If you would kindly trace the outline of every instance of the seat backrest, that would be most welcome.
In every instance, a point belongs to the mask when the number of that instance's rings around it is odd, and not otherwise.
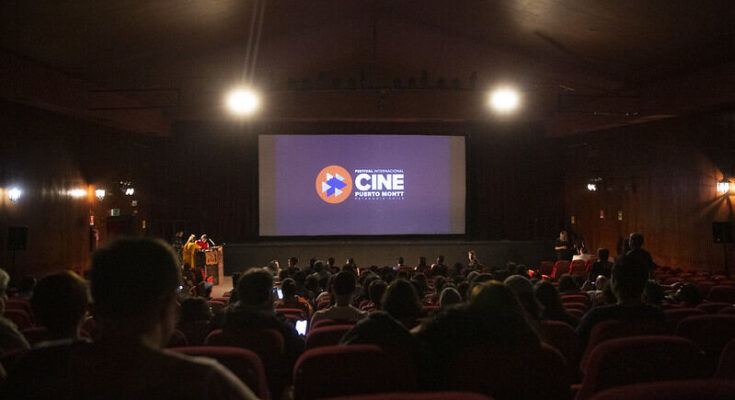
[[[203,345],[205,340],[207,336],[211,330],[210,326],[209,321],[191,321],[193,322],[180,323],[177,327],[185,336],[190,347],[191,346],[199,346]]]
[[[706,302],[700,304],[695,307],[707,313],[716,313],[725,308],[732,306],[732,303],[720,302]]]
[[[550,261],[541,261],[540,264],[539,268],[542,275],[551,276],[553,272],[554,268],[554,262]]]
[[[719,310],[717,313],[720,314],[735,314],[735,306],[731,306]]]
[[[168,348],[179,347],[183,347],[188,346],[188,342],[186,337],[182,331],[175,329],[172,333],[166,346]]]
[[[580,343],[578,335],[572,326],[564,322],[547,320],[549,321],[542,321],[540,325],[540,333],[544,342],[559,351],[565,358],[569,366],[577,366],[580,354]]]
[[[722,379],[729,379],[735,381],[735,339],[728,342],[724,348],[720,355],[718,366],[715,374],[715,378]]]
[[[19,330],[23,330],[29,328],[33,326],[32,320],[29,314],[25,311],[21,309],[6,309],[4,312],[4,317],[12,321],[16,325]]]
[[[674,308],[670,309],[664,310],[667,322],[673,331],[675,330],[679,322],[683,319],[691,316],[702,315],[706,315],[705,311],[695,308]]]
[[[350,345],[348,346],[330,346],[311,349],[302,354],[297,361],[293,372],[294,394],[296,400],[308,400],[349,395],[406,391],[412,391],[417,389],[416,368],[410,360],[399,360],[383,351],[379,346],[371,345]]]
[[[564,274],[565,274],[569,273],[570,269],[570,261],[562,260],[555,262],[554,269],[552,275],[553,279],[557,280]]]
[[[8,298],[5,305],[6,309],[21,309],[25,311],[28,315],[32,316],[32,309],[29,300],[22,298]]]
[[[319,327],[308,332],[305,343],[306,349],[310,349],[318,347],[330,346],[337,345],[344,334],[351,329],[352,329],[353,325],[333,325],[329,326]]]
[[[41,342],[48,341],[50,337],[48,330],[44,327],[37,326],[35,327],[27,328],[21,331],[21,332],[30,345],[33,346]]]
[[[311,330],[313,330],[321,327],[337,325],[347,325],[344,322],[335,320],[327,319],[321,319],[314,322],[313,326],[310,327]]]
[[[588,306],[592,305],[591,304],[591,300],[588,295],[580,294],[571,294],[567,295],[563,295],[560,297],[562,302],[563,303],[582,303]]]
[[[657,322],[639,321],[620,321],[613,320],[601,322],[595,325],[590,334],[587,345],[580,362],[580,369],[583,373],[587,368],[587,363],[590,356],[595,347],[608,340],[636,336],[661,335],[670,334],[671,331],[666,324]]]
[[[721,314],[711,314],[705,315],[688,317],[680,321],[677,327],[676,334],[694,342],[704,351],[706,355],[712,359],[716,359],[730,340],[735,339],[735,315]]]
[[[197,356],[213,358],[223,365],[239,378],[261,399],[269,399],[269,394],[268,387],[263,364],[258,356],[253,352],[246,349],[231,347],[194,346],[190,347],[176,347],[169,350],[192,356]]]
[[[735,304],[735,288],[730,286],[715,286],[710,289],[708,296],[708,300],[714,302],[723,302],[731,304]]]
[[[617,388],[608,389],[601,392],[592,397],[593,400],[618,400],[622,399],[629,400],[699,400],[703,399],[712,400],[728,400],[735,399],[735,382],[719,380],[685,380],[683,381],[677,381],[646,383],[625,386]]]
[[[205,340],[205,345],[214,346],[235,347],[247,349],[252,351],[259,356],[265,368],[270,390],[273,394],[274,398],[280,397],[287,377],[290,371],[288,371],[284,339],[280,332],[273,329],[230,329],[226,330],[218,329],[211,332]]]
[[[339,397],[334,397],[324,400],[494,400],[491,398],[482,394],[467,392],[417,392],[411,393],[399,392],[397,393],[391,393],[369,394],[349,396]]]
[[[446,370],[446,387],[450,390],[461,390],[481,393],[499,400],[552,399],[569,399],[571,378],[564,357],[555,349],[545,344],[539,347],[533,346],[513,347],[485,344],[468,347],[457,353],[455,359],[450,362]]]
[[[578,400],[588,399],[594,394],[602,390],[613,387],[648,382],[701,378],[705,367],[704,356],[694,343],[686,339],[673,336],[636,336],[609,340],[598,345],[591,354],[580,390],[577,396]]]
[[[307,319],[307,315],[305,311],[303,309],[295,308],[276,308],[274,312],[285,315],[293,315],[301,317],[300,319]]]
[[[567,310],[572,309],[577,309],[586,312],[589,306],[583,303],[579,303],[567,302],[568,303],[563,303],[563,305]]]
[[[570,266],[570,274],[575,275],[585,275],[586,271],[586,265],[584,260],[573,260]]]

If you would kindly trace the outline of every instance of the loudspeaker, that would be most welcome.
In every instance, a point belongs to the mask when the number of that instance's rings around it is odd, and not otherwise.
[[[7,248],[8,251],[26,250],[27,245],[28,227],[8,227]]]
[[[732,226],[731,222],[713,222],[712,225],[713,235],[713,239],[715,243],[733,243],[733,234]]]

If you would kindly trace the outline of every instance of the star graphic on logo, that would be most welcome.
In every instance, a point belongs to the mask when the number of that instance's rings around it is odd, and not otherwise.
[[[327,172],[326,177],[326,181],[321,182],[322,188],[322,193],[326,192],[327,197],[332,196],[336,197],[343,193],[342,189],[347,186],[344,182],[345,178],[338,174],[333,175]]]

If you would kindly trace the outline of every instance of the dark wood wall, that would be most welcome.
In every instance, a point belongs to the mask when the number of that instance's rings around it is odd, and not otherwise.
[[[723,271],[724,265],[722,245],[713,244],[712,221],[733,221],[731,197],[717,195],[716,184],[726,174],[731,177],[735,173],[733,160],[735,123],[732,113],[718,113],[711,115],[677,119],[617,129],[564,139],[564,154],[558,161],[564,164],[566,172],[565,193],[565,218],[567,227],[584,238],[590,252],[602,247],[608,248],[614,256],[624,237],[635,230],[645,235],[644,247],[651,252],[657,264],[675,267]],[[591,178],[602,178],[595,192],[589,191],[586,186]]]

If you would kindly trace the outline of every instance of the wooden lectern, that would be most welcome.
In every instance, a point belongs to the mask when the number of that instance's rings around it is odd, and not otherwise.
[[[218,285],[224,282],[223,251],[222,246],[212,246],[206,249],[197,250],[197,254],[195,256],[195,263],[197,267],[204,267],[206,276],[213,276],[213,285]]]

